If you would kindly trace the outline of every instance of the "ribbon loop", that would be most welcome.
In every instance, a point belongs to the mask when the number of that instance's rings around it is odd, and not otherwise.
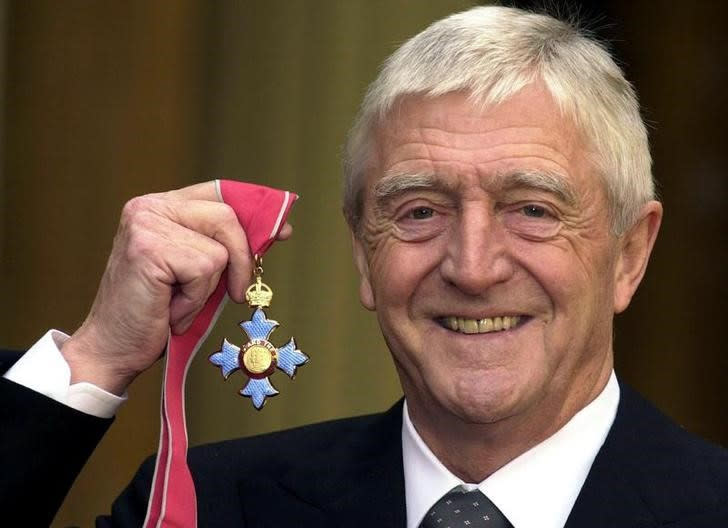
[[[194,484],[187,463],[187,431],[185,413],[184,391],[187,372],[194,356],[209,334],[227,300],[226,287],[226,276],[224,272],[217,287],[188,330],[183,335],[170,335],[167,344],[161,406],[161,424],[159,446],[144,528],[164,528],[181,527],[188,528],[197,526],[197,508]],[[292,193],[257,185],[227,180],[216,180],[216,187],[221,200],[232,207],[246,234],[251,252],[256,258],[261,257],[273,243],[284,224],[297,195]]]

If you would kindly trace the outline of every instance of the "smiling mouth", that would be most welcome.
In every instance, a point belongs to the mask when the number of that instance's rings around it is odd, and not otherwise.
[[[437,321],[441,326],[449,330],[461,333],[470,334],[479,334],[505,331],[516,327],[524,323],[529,318],[525,316],[501,316],[489,318],[477,319],[472,319],[454,316],[449,316],[438,318]]]

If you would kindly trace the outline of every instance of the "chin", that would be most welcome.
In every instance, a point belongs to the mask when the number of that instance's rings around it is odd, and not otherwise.
[[[480,378],[477,382],[466,379],[457,380],[452,386],[452,391],[445,405],[450,411],[467,423],[488,424],[502,420],[517,413],[518,403],[516,386],[507,380],[494,377],[487,382]]]
[[[474,405],[471,403],[459,402],[449,406],[449,412],[460,420],[465,424],[472,425],[487,425],[496,423],[510,417],[512,414],[508,408],[504,408],[502,405],[485,403],[480,405]]]

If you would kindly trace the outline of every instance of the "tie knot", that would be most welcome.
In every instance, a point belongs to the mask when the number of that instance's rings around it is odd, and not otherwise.
[[[512,528],[511,524],[494,504],[479,490],[467,491],[458,486],[440,498],[426,514],[419,528]]]

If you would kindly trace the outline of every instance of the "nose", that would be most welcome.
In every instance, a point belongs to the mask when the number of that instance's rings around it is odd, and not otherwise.
[[[464,206],[447,247],[447,251],[440,268],[443,279],[467,295],[480,295],[492,286],[507,281],[513,274],[513,262],[509,255],[505,237],[506,233],[486,203],[477,203]]]

